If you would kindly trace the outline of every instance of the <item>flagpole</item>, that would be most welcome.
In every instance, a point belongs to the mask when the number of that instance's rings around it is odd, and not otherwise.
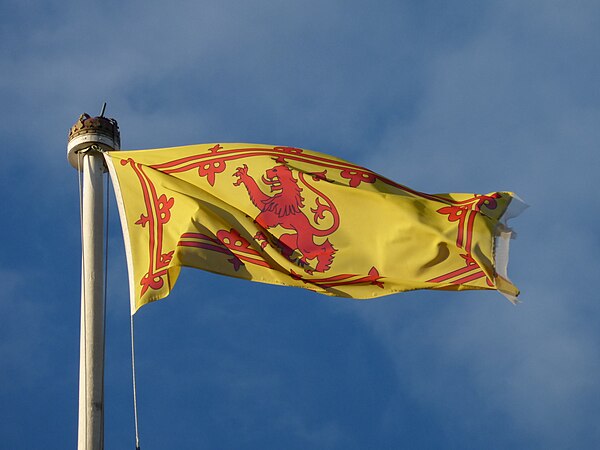
[[[104,246],[104,174],[106,170],[102,151],[120,149],[120,137],[117,123],[112,119],[103,118],[103,112],[99,118],[83,114],[69,132],[69,140],[67,148],[67,157],[72,166],[82,173],[81,188],[81,216],[82,268],[80,344],[78,443],[78,450],[102,450],[104,446],[104,356],[105,340],[104,331],[105,325]]]

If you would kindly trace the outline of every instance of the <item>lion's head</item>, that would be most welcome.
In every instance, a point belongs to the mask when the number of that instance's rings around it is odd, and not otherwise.
[[[292,170],[285,165],[278,165],[266,171],[262,178],[262,182],[271,187],[271,192],[275,192],[275,195],[264,201],[265,206],[265,210],[273,211],[280,217],[296,213],[300,213],[300,210],[303,206],[303,198],[300,194],[302,190],[298,185],[298,181],[294,176]]]

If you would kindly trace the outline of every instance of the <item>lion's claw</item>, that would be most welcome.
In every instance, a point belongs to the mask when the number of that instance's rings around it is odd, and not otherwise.
[[[245,163],[242,167],[238,167],[235,173],[231,176],[236,176],[239,178],[233,184],[235,185],[233,186],[238,186],[243,183],[243,178],[248,177],[248,168],[246,164]]]

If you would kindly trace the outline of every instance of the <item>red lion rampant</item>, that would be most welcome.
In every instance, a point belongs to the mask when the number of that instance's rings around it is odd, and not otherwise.
[[[261,179],[263,183],[269,186],[274,195],[270,196],[264,193],[253,178],[249,175],[247,166],[238,167],[233,176],[239,177],[233,185],[237,186],[244,184],[247,190],[251,201],[260,211],[259,215],[255,218],[255,222],[266,229],[279,226],[294,233],[285,233],[280,236],[277,245],[285,257],[304,266],[307,273],[327,271],[332,263],[336,250],[328,239],[319,244],[315,242],[314,237],[325,237],[336,231],[339,226],[339,215],[336,208],[327,197],[305,181],[303,173],[299,172],[298,176],[304,185],[317,195],[315,208],[309,209],[314,215],[313,220],[317,225],[327,212],[333,217],[333,224],[326,229],[316,228],[302,210],[304,199],[301,195],[302,189],[290,168],[282,164],[267,170]],[[324,173],[312,175],[315,181],[324,179]],[[309,261],[316,258],[317,262],[315,267],[308,269]],[[266,240],[265,236],[259,232],[254,238],[258,240]],[[301,256],[297,260],[293,256],[295,251],[301,252]],[[320,203],[320,198],[324,199],[326,204]]]

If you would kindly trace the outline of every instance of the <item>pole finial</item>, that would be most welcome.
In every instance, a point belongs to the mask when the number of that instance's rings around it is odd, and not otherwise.
[[[87,149],[94,145],[105,151],[120,150],[120,134],[118,125],[116,119],[106,118],[103,116],[106,108],[106,101],[102,108],[101,115],[97,117],[91,117],[88,113],[83,113],[69,131],[67,151],[67,156],[70,163],[74,168],[78,169],[77,158],[77,153]]]

